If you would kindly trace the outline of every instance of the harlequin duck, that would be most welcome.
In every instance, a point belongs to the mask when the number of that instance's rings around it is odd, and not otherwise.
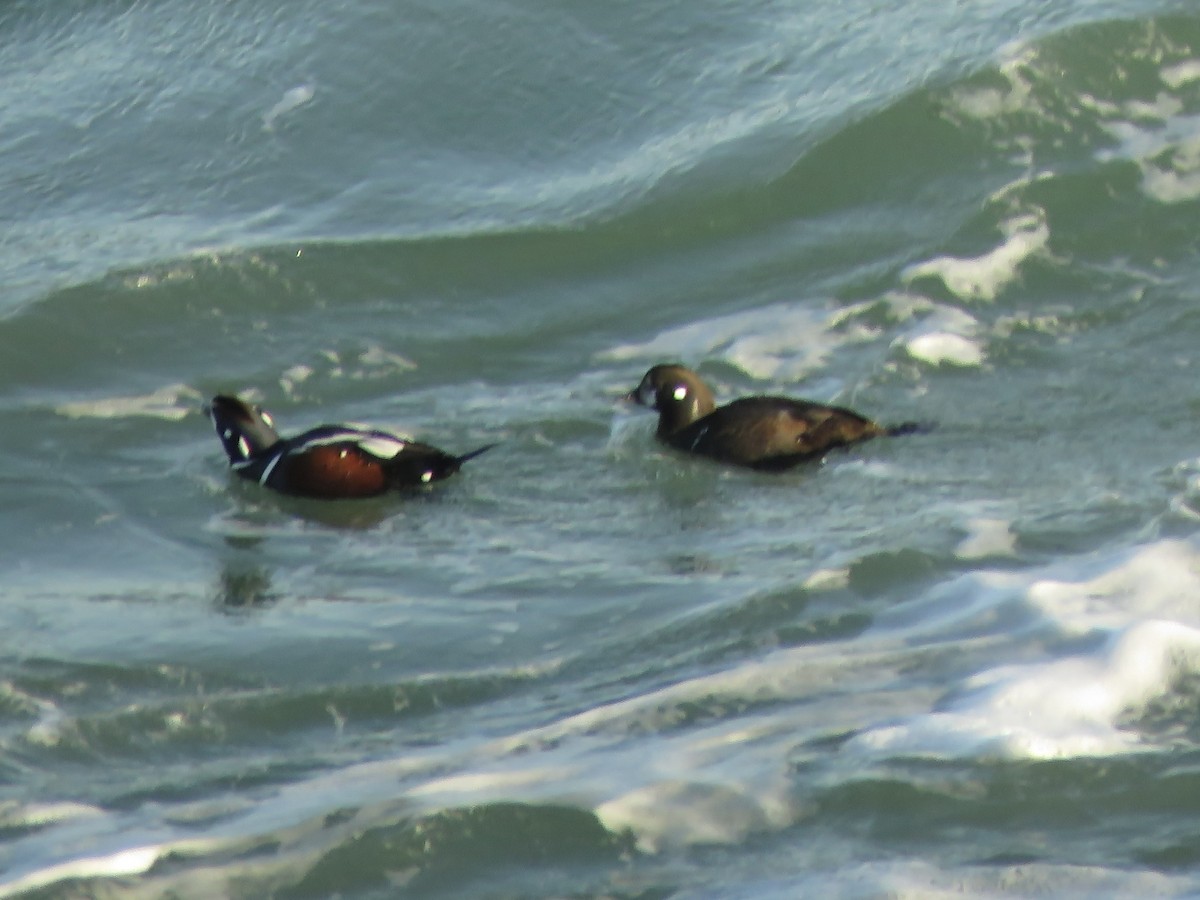
[[[494,447],[492,443],[457,457],[431,446],[403,438],[388,432],[347,425],[322,425],[291,438],[282,438],[276,431],[270,414],[234,396],[217,395],[206,408],[233,469],[243,477],[287,494],[326,499],[374,497],[390,490],[439,481],[457,472],[464,462]]]
[[[740,398],[718,409],[710,390],[696,373],[678,364],[663,364],[652,367],[626,399],[659,411],[657,438],[678,450],[703,455],[718,461],[768,471],[782,471],[800,463],[819,458],[832,449],[883,435],[901,435],[923,429],[917,422],[890,427],[880,425],[851,410],[797,399],[774,396],[755,396]]]

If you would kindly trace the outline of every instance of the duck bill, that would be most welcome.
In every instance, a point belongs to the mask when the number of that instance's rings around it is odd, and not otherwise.
[[[625,406],[634,405],[646,407],[648,405],[639,394],[639,390],[635,388],[626,394],[621,395],[620,400]]]

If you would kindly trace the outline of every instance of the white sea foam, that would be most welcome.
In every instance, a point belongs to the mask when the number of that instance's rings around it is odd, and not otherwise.
[[[378,377],[386,377],[395,374],[414,370],[418,367],[414,361],[400,354],[386,350],[378,344],[371,343],[366,345],[359,355],[359,362],[362,370],[353,377],[367,377],[371,375]]]
[[[987,864],[940,868],[924,860],[895,859],[867,862],[853,867],[841,866],[827,871],[817,870],[806,874],[805,894],[814,897],[890,898],[894,900],[989,900],[1018,897],[1100,898],[1105,897],[1194,897],[1194,887],[1180,887],[1180,879],[1158,872],[1039,862],[1024,862],[1018,866]],[[752,892],[738,895],[763,900],[790,900],[796,896],[796,883],[784,881],[776,888],[769,883],[753,885]]]
[[[263,128],[267,131],[273,131],[277,120],[311,101],[315,95],[315,87],[310,84],[302,84],[287,90],[263,117]]]
[[[1160,74],[1163,82],[1173,89],[1177,89],[1193,82],[1200,80],[1200,59],[1190,59],[1177,64],[1164,67]]]
[[[1096,156],[1102,161],[1120,159],[1134,161],[1141,172],[1143,193],[1162,203],[1171,204],[1191,201],[1200,196],[1200,116],[1194,112],[1195,104],[1186,101],[1193,84],[1200,79],[1200,61],[1192,59],[1163,67],[1159,75],[1166,88],[1150,101],[1137,99],[1115,103],[1084,97],[1084,101],[1100,120],[1101,125],[1115,140],[1115,145],[1100,150]]]
[[[0,897],[14,896],[67,880],[88,878],[124,876],[145,873],[160,857],[160,848],[151,846],[140,846],[114,852],[110,854],[77,859],[57,865],[43,868],[9,881],[0,882]]]
[[[1030,65],[1035,61],[1036,51],[1030,46],[1014,44],[1006,48],[1007,56],[998,66],[998,72],[1006,83],[1005,88],[968,86],[956,90],[951,97],[951,108],[960,115],[979,120],[984,120],[1025,111],[1034,103],[1032,85],[1027,73]]]
[[[1162,203],[1179,203],[1192,201],[1200,197],[1200,117],[1193,117],[1191,121],[1197,128],[1196,134],[1178,142],[1170,154],[1168,161],[1161,163],[1156,160],[1140,160],[1143,179],[1143,188],[1148,195]]]
[[[1088,562],[1088,567],[1101,569],[1090,577],[1051,575],[1014,583],[1011,577],[992,579],[987,604],[995,608],[1007,591],[1037,618],[1039,630],[1069,637],[1093,636],[1096,649],[981,671],[954,688],[951,701],[930,712],[865,730],[846,746],[847,753],[889,756],[1051,758],[1121,754],[1146,748],[1140,733],[1123,723],[1126,717],[1169,692],[1182,674],[1200,670],[1200,615],[1194,600],[1200,593],[1200,555],[1189,543],[1168,541],[1135,550],[1116,559]],[[932,618],[924,615],[920,628],[927,629]]]
[[[160,418],[170,420],[181,420],[196,409],[203,396],[194,389],[182,384],[172,384],[145,395],[112,397],[95,400],[64,403],[54,409],[58,414],[71,418],[121,418],[137,416]]]
[[[995,299],[1003,289],[1019,277],[1021,266],[1029,259],[1045,251],[1050,235],[1044,213],[1040,209],[1012,217],[1000,224],[1005,239],[993,249],[977,257],[965,258],[942,256],[910,266],[902,273],[903,280],[910,285],[919,279],[934,278],[940,279],[951,293],[960,299],[990,301]]]
[[[284,371],[279,380],[281,387],[288,396],[295,396],[296,390],[299,385],[306,381],[313,375],[314,371],[312,367],[302,364],[297,364]]]
[[[938,305],[931,307],[931,311],[919,319],[904,333],[893,341],[893,345],[901,348],[913,359],[933,366],[948,365],[963,367],[974,367],[982,365],[985,360],[985,352],[978,336],[980,329],[978,321],[967,312],[951,307]]]
[[[997,557],[1015,557],[1016,537],[1011,530],[1011,524],[1008,520],[986,517],[968,519],[966,523],[968,534],[955,549],[955,554],[959,559],[974,560]]]
[[[1200,666],[1200,614],[1191,609],[1200,590],[1200,555],[1190,543],[1166,541],[1116,556],[1095,556],[1032,572],[966,573],[918,600],[879,617],[876,627],[852,641],[778,649],[730,668],[670,685],[654,692],[598,706],[552,723],[434,759],[395,761],[417,780],[403,795],[406,803],[467,805],[521,797],[526,801],[569,802],[590,806],[608,829],[633,832],[641,848],[650,852],[671,846],[744,841],[749,834],[787,827],[805,813],[790,766],[799,741],[845,727],[838,716],[863,717],[837,699],[847,671],[854,671],[856,698],[879,692],[874,717],[838,752],[858,773],[861,759],[913,755],[941,758],[1041,758],[1128,753],[1147,745],[1126,720],[1129,713],[1170,691],[1181,673]],[[896,721],[888,696],[896,668],[922,647],[970,646],[971,642],[1021,642],[1021,634],[1066,639],[1073,649],[983,669],[928,695],[928,706]],[[343,772],[316,793],[336,793],[344,803],[371,796],[372,785],[396,776],[397,769],[360,767],[350,792]],[[978,527],[989,553],[1002,551],[1010,539],[1006,522],[991,519]],[[698,709],[748,705],[751,711],[735,715],[718,714],[679,728]],[[808,704],[828,697],[817,714]]]
[[[851,741],[848,751],[897,756],[960,756],[1039,759],[1113,755],[1140,749],[1140,735],[1119,725],[1121,715],[1167,692],[1183,667],[1194,668],[1200,661],[1200,630],[1168,622],[1145,622],[1117,632],[1099,651],[1050,662],[1003,667],[984,672],[965,682],[965,696],[945,709],[919,716],[900,724],[870,729]]]
[[[771,829],[773,823],[763,800],[729,785],[667,779],[638,788],[602,804],[596,810],[598,818],[612,832],[628,831],[637,835],[639,847],[643,852],[654,852],[686,835],[686,842],[700,844],[734,844],[753,834]],[[786,810],[776,828],[790,823],[791,815]]]
[[[0,803],[0,828],[15,828],[40,827],[50,824],[66,822],[86,818],[92,818],[103,814],[99,808],[84,804],[72,802],[42,803],[21,803],[14,801]]]
[[[531,729],[488,740],[470,740],[333,771],[278,788],[272,796],[226,816],[199,847],[178,808],[159,824],[154,847],[135,833],[124,843],[106,814],[64,823],[63,847],[78,839],[93,848],[87,859],[61,859],[0,884],[1,895],[72,877],[139,872],[169,853],[227,852],[271,834],[278,859],[314,853],[314,834],[335,843],[378,822],[495,802],[564,803],[592,810],[608,829],[633,834],[641,850],[731,842],[795,825],[809,810],[794,765],[806,756],[832,779],[853,779],[877,761],[896,757],[1037,759],[1125,754],[1153,746],[1134,724],[1139,708],[1172,692],[1181,675],[1200,669],[1200,550],[1188,541],[1162,541],[1119,553],[1100,553],[1034,571],[967,572],[877,615],[873,628],[853,639],[782,648],[643,694],[602,704]],[[896,691],[896,672],[927,651],[969,658],[976,643],[1000,660],[942,683]],[[1008,546],[1008,525],[993,517],[976,525],[974,537],[988,554]],[[835,750],[819,739],[850,731],[858,735]],[[353,819],[328,825],[332,809],[356,809]],[[929,882],[918,873],[900,881],[916,894]]]
[[[907,352],[915,359],[935,366],[945,364],[963,367],[980,366],[984,360],[984,352],[978,343],[960,335],[944,332],[927,332],[912,338],[905,345]]]
[[[831,351],[844,344],[870,339],[876,334],[866,327],[833,329],[846,318],[843,310],[825,310],[794,304],[772,304],[767,306],[671,328],[644,342],[619,345],[600,354],[600,359],[621,361],[640,359],[655,362],[671,359],[695,360],[716,355],[757,379],[795,381],[823,367]]]

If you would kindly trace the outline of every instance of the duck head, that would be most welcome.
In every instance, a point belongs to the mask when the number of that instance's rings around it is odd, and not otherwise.
[[[659,414],[658,435],[665,437],[711,413],[716,407],[712,392],[696,373],[679,364],[661,364],[653,367],[647,372],[637,387],[626,396],[628,400],[656,410]]]
[[[206,407],[206,411],[213,423],[218,436],[232,465],[242,464],[268,450],[280,441],[269,413],[236,397],[218,394]]]

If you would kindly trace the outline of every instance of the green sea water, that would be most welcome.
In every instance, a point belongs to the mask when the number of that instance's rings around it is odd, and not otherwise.
[[[1195,896],[1199,878],[1200,392],[1200,17],[1184,2],[728,4],[200,3],[65,1],[0,7],[0,897],[688,897]],[[928,433],[872,443],[779,476],[724,469],[659,447],[652,418],[619,402],[651,365],[671,359],[696,367],[723,399],[764,391],[838,402],[881,420],[933,422]],[[340,420],[393,428],[457,452],[500,441],[452,480],[410,495],[332,504],[283,498],[232,477],[201,404],[215,392],[238,392],[268,407],[285,433]]]

